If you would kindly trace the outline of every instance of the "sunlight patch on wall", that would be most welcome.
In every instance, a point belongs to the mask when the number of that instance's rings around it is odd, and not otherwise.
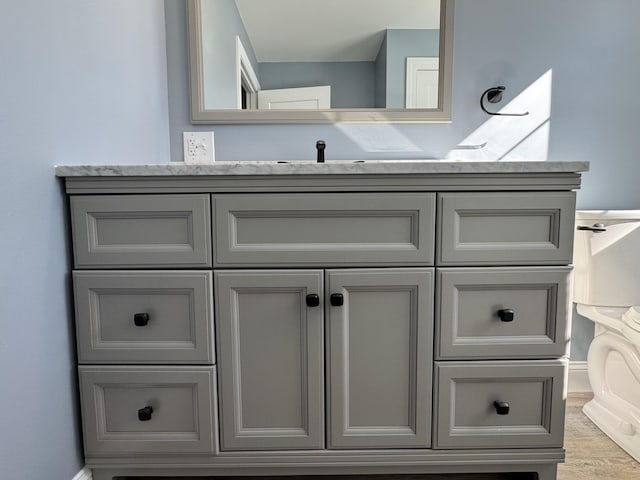
[[[477,161],[543,161],[548,159],[551,109],[552,81],[552,70],[549,70],[502,108],[499,113],[531,112],[526,116],[519,117],[499,116],[493,116],[467,137],[459,143],[458,147],[453,149],[447,154],[446,158],[452,160]]]

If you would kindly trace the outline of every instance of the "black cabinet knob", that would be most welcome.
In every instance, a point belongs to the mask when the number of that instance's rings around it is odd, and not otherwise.
[[[495,407],[497,415],[508,415],[509,413],[510,407],[508,402],[500,401],[494,401],[493,406]]]
[[[330,302],[331,306],[338,307],[343,305],[344,303],[344,298],[342,294],[339,294],[335,293],[330,295]]]
[[[134,314],[134,324],[137,326],[146,326],[148,323],[150,318],[148,313],[138,313]]]
[[[512,322],[514,319],[515,313],[513,309],[499,309],[497,313],[498,316],[502,322]]]
[[[309,307],[315,307],[319,306],[320,302],[320,297],[316,294],[309,294],[307,295],[306,296],[306,305]]]
[[[138,410],[138,417],[139,421],[147,421],[151,420],[153,411],[153,409],[151,406],[147,406],[143,408]]]

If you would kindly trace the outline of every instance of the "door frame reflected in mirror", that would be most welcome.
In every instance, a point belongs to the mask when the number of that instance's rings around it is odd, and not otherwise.
[[[295,123],[318,124],[351,123],[451,123],[451,108],[453,61],[453,50],[454,0],[441,0],[439,51],[440,58],[438,108],[430,109],[384,109],[378,108],[307,110],[251,110],[229,109],[205,109],[204,88],[201,10],[201,0],[187,0],[187,6],[190,102],[191,124],[280,124]]]

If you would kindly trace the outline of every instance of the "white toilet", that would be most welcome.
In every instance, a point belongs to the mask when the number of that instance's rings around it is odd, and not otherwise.
[[[577,312],[595,322],[595,337],[590,346],[588,356],[588,375],[594,394],[594,399],[585,405],[584,412],[594,423],[623,449],[640,462],[640,210],[634,211],[582,211],[577,213],[574,256],[574,300],[577,304]]]

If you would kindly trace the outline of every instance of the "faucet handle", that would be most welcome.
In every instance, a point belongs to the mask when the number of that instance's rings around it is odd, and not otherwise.
[[[324,151],[326,147],[326,142],[322,140],[318,140],[316,143],[317,155],[317,163],[324,163],[325,160],[324,155]]]

